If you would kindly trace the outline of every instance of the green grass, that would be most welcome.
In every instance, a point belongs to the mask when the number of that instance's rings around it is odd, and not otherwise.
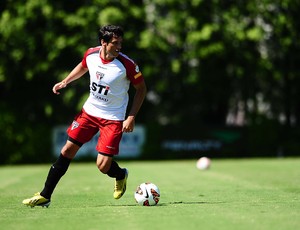
[[[283,158],[280,159],[213,160],[211,169],[207,171],[201,171],[195,168],[196,160],[166,161],[148,162],[128,161],[120,162],[120,165],[129,169],[129,179],[126,193],[119,201],[112,198],[113,180],[99,173],[94,163],[72,163],[67,173],[61,180],[52,197],[52,202],[49,208],[36,207],[32,208],[25,207],[21,203],[23,199],[42,189],[50,165],[6,166],[0,167],[0,223],[1,229],[20,230],[24,229],[63,230],[120,229],[124,230],[183,229],[190,230],[197,229],[250,229],[290,230],[300,229],[300,158]],[[161,193],[161,199],[158,205],[153,207],[144,207],[136,205],[133,194],[136,186],[145,181],[151,181],[159,186]]]

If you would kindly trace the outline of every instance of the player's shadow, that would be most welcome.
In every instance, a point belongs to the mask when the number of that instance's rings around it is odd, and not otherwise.
[[[193,205],[210,204],[216,204],[225,203],[223,202],[214,202],[196,201],[178,201],[174,202],[168,202],[170,203],[159,202],[156,206],[156,207],[160,206],[164,206],[181,205]],[[97,205],[97,207],[112,206],[116,206],[120,207],[121,206],[125,207],[140,206],[137,204],[105,204],[101,205]]]
[[[197,201],[174,201],[176,202],[162,203],[164,202],[158,204],[162,206],[178,205],[193,205],[208,204],[212,204],[223,203],[221,202],[213,202]]]

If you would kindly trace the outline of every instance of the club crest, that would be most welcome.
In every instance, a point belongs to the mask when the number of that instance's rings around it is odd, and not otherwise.
[[[71,130],[73,130],[79,127],[79,123],[77,121],[73,121],[72,125]]]

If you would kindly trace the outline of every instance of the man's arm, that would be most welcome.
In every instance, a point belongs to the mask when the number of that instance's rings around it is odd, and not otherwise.
[[[66,87],[69,83],[75,80],[76,80],[84,75],[88,70],[88,69],[83,67],[81,61],[69,74],[64,80],[54,85],[53,89],[52,89],[55,94],[61,94],[57,91],[59,90]]]
[[[146,95],[147,90],[146,85],[144,81],[141,82],[141,83],[134,85],[136,91],[134,96],[132,105],[127,118],[123,123],[123,132],[132,132],[134,128],[135,122],[135,118],[142,105]]]

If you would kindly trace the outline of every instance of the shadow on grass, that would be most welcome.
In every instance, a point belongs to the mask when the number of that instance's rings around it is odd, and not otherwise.
[[[174,201],[176,202],[163,203],[159,203],[155,206],[164,206],[181,205],[192,205],[209,204],[216,204],[225,203],[223,202],[213,202],[195,201]],[[116,206],[117,207],[125,207],[140,206],[137,204],[104,204],[102,205],[98,205],[95,207],[108,207],[108,206],[112,207]]]
[[[177,201],[173,202],[165,203],[160,203],[160,206],[178,205],[192,205],[207,204],[214,204],[225,203],[223,202],[213,202],[197,201]]]

